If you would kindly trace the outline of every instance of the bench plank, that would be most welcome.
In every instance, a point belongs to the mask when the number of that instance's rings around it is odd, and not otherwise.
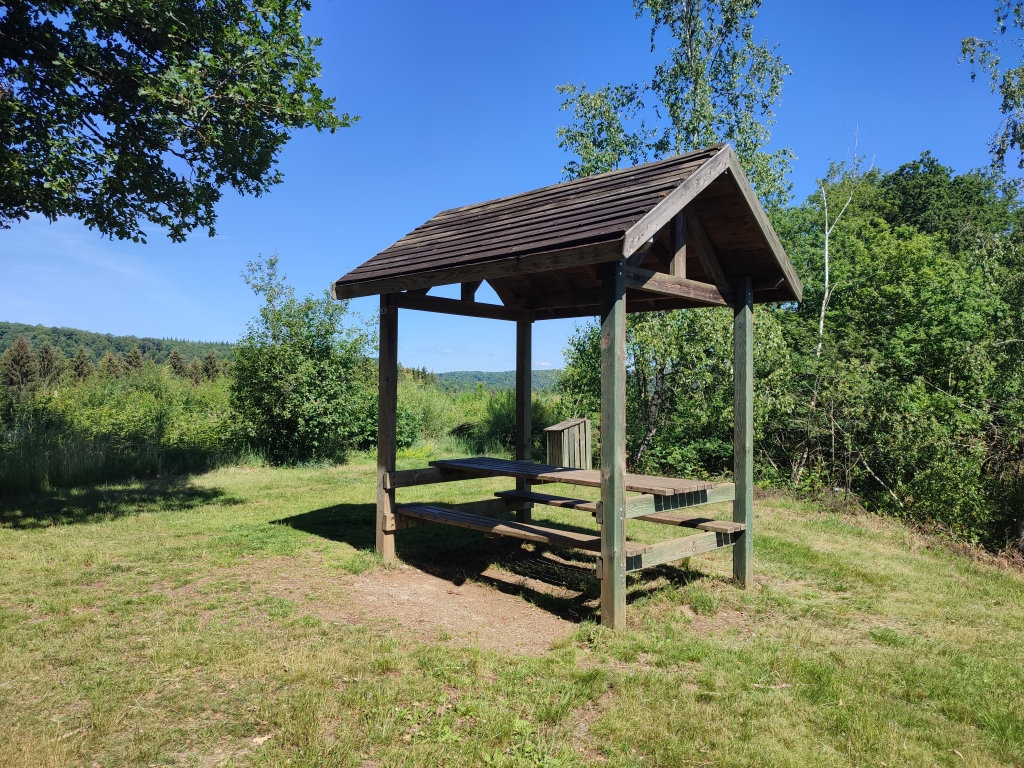
[[[600,536],[550,528],[532,524],[498,520],[429,504],[415,503],[397,504],[397,518],[410,518],[453,525],[481,531],[490,536],[504,536],[543,543],[555,546],[596,552],[600,552]],[[634,557],[650,550],[654,545],[626,543],[625,552],[627,557]]]
[[[600,488],[600,471],[565,468],[525,461],[515,461],[485,457],[473,457],[460,459],[437,460],[429,463],[432,467],[459,472],[485,473],[491,476],[504,476],[544,482],[556,482]],[[627,474],[625,478],[626,490],[662,496],[673,496],[697,491],[713,489],[715,484],[711,482]]]
[[[495,496],[503,498],[532,502],[556,507],[569,508],[595,513],[599,502],[541,493],[530,491],[511,490],[495,492]]]

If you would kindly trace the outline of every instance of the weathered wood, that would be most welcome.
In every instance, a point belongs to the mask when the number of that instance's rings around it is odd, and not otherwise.
[[[532,323],[528,321],[519,321],[517,325],[516,358],[516,422],[515,441],[516,459],[522,461],[532,461]],[[530,512],[528,508],[517,512],[517,521],[524,523],[530,521]],[[516,483],[519,490],[528,490],[527,479],[519,478]]]
[[[631,572],[676,561],[731,545],[743,534],[735,534],[715,532],[708,532],[671,540],[647,546],[645,551],[638,552],[626,558],[626,570]]]
[[[627,519],[641,517],[658,512],[663,512],[700,505],[733,501],[735,496],[735,489],[733,484],[727,483],[721,483],[706,489],[700,489],[670,496],[662,496],[646,495],[627,499],[625,509]]]
[[[602,302],[600,338],[601,354],[601,459],[600,464],[602,513],[601,538],[601,559],[603,571],[601,581],[601,623],[616,629],[625,627],[626,586],[625,581],[625,464],[626,398],[625,394],[626,288],[625,268],[620,261],[606,265],[601,276]]]
[[[591,441],[591,426],[589,418],[569,419],[544,429],[548,465],[584,469],[588,470],[592,468]]]
[[[482,280],[475,280],[473,281],[465,282],[461,283],[461,287],[460,296],[462,301],[469,302],[474,302],[476,292],[482,283]]]
[[[672,219],[672,254],[669,266],[669,274],[677,278],[686,279],[687,237],[687,221],[686,214],[689,208],[685,208]]]
[[[734,464],[735,500],[733,506],[733,520],[746,526],[733,551],[733,567],[734,577],[743,587],[752,584],[753,570],[753,345],[753,294],[751,277],[743,277],[736,282],[734,290],[736,301],[734,313]]]
[[[716,150],[702,150],[694,153],[615,172],[607,173],[491,201],[442,212],[346,276],[345,282],[380,276],[398,264],[430,268],[440,263],[454,264],[560,248],[605,239],[604,234],[619,236],[697,168]]]
[[[601,472],[597,470],[570,469],[524,461],[515,461],[486,457],[435,460],[430,462],[431,466],[458,472],[481,473],[477,476],[499,476],[523,478],[535,481],[580,485],[590,487],[601,487]],[[710,482],[685,479],[654,477],[627,473],[624,477],[625,490],[634,492],[668,496],[713,488],[714,484]],[[429,482],[441,482],[441,480],[432,480]]]
[[[385,489],[392,490],[398,488],[475,479],[494,476],[493,472],[469,471],[463,471],[433,467],[412,469],[389,472],[385,479]]]
[[[398,308],[394,295],[382,295],[380,299],[379,340],[378,438],[377,445],[377,491],[375,541],[376,550],[387,563],[395,558],[394,534],[395,528],[395,492],[384,485],[388,474],[394,471],[397,453],[397,429],[398,337]]]
[[[482,531],[496,535],[522,539],[557,546],[594,551],[600,551],[600,540],[598,536],[584,534],[511,521],[502,521],[432,505],[412,503],[398,505],[397,510],[401,515],[419,518]]]
[[[505,307],[500,305],[458,300],[424,295],[417,293],[404,292],[395,294],[397,306],[408,309],[489,319],[509,320],[514,321],[532,320],[534,314],[529,310]]]
[[[496,491],[495,496],[516,500],[537,503],[549,506],[574,509],[594,513],[598,506],[598,502],[548,494],[525,490]]]
[[[622,257],[628,258],[664,226],[714,180],[728,168],[733,150],[727,145],[722,147],[698,169],[635,224],[626,231],[622,248]]]
[[[620,258],[621,238],[604,242],[535,254],[529,254],[454,266],[440,265],[433,270],[399,271],[355,282],[336,281],[332,287],[332,296],[339,300],[383,293],[393,293],[478,279],[483,280],[513,275],[537,273],[558,269],[600,263]]]
[[[671,512],[660,512],[643,516],[635,519],[647,522],[693,528],[707,531],[729,533],[737,533],[746,529],[743,524],[681,513]]]
[[[528,501],[516,499],[494,498],[456,504],[450,504],[442,502],[425,502],[430,506],[436,506],[457,512],[461,512],[489,517],[497,517],[506,515],[511,511],[515,511],[530,505]],[[405,528],[414,527],[426,524],[431,524],[438,521],[413,517],[396,513],[396,529],[401,530]]]
[[[779,239],[744,172],[735,153],[730,150],[729,161],[729,170],[746,201],[750,211],[767,242],[776,263],[786,277],[786,282],[794,299],[798,302],[802,300],[803,286]]]
[[[724,296],[731,299],[731,287],[728,282],[712,245],[709,240],[702,224],[693,209],[687,209],[686,214],[687,227],[696,253],[704,271]]]
[[[624,267],[626,287],[661,295],[688,299],[709,306],[730,306],[729,296],[723,294],[716,286],[698,281],[679,278],[666,274],[636,268]]]

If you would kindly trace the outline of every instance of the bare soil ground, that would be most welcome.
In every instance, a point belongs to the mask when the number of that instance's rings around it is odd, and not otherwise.
[[[469,581],[458,584],[405,565],[390,569],[376,569],[355,575],[333,573],[320,558],[310,556],[303,558],[252,560],[236,573],[237,577],[248,584],[253,592],[266,594],[294,602],[300,612],[331,622],[371,625],[392,621],[423,642],[436,642],[439,638],[458,644],[518,654],[541,655],[549,651],[554,643],[569,636],[577,625],[523,599],[486,584]],[[508,581],[509,574],[496,570],[485,575],[498,581]]]

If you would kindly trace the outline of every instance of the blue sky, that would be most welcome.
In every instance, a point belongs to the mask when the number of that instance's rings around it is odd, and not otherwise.
[[[153,228],[147,245],[107,241],[75,221],[30,220],[0,233],[0,320],[71,326],[99,332],[230,341],[243,331],[258,302],[238,276],[249,259],[277,251],[285,274],[300,293],[316,292],[441,210],[559,182],[566,156],[556,147],[555,130],[565,119],[555,85],[571,81],[592,85],[647,79],[659,57],[648,50],[649,23],[635,18],[629,0],[529,0],[500,4],[458,1],[357,3],[346,0],[315,0],[306,31],[322,37],[323,89],[338,98],[339,109],[363,116],[356,127],[335,134],[297,133],[280,157],[285,182],[260,200],[224,194],[215,239],[196,232],[186,244],[174,244]],[[845,159],[858,130],[860,151],[882,168],[893,168],[929,149],[960,172],[987,163],[986,141],[998,124],[997,102],[984,82],[971,84],[967,67],[957,63],[960,37],[992,32],[994,1],[863,0],[856,4],[814,0],[766,0],[755,26],[756,36],[776,43],[794,73],[787,81],[774,132],[774,146],[791,146],[797,154],[793,178],[798,198],[808,195],[830,159]],[[501,322],[402,312],[399,355],[403,364],[437,370],[507,370],[514,367],[514,327]],[[549,321],[535,325],[534,367],[560,367],[562,346],[575,321]],[[369,318],[376,299],[354,300],[351,309]],[[482,289],[480,299],[497,300]]]

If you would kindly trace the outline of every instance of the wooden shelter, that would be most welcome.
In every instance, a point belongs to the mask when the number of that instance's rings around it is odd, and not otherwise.
[[[338,299],[380,294],[379,412],[376,547],[386,560],[394,557],[395,531],[430,521],[598,553],[602,624],[624,626],[626,573],[732,545],[735,578],[742,586],[750,582],[752,571],[752,315],[754,303],[800,301],[803,288],[733,151],[726,145],[442,212],[334,283],[331,294]],[[734,308],[734,484],[639,476],[625,472],[625,312],[727,306]],[[514,321],[517,325],[517,461],[482,458],[436,461],[424,469],[396,471],[397,345],[399,308]],[[601,371],[600,470],[589,470],[540,465],[531,461],[531,339],[534,320],[600,315]],[[495,493],[496,498],[450,509],[436,505],[396,503],[396,488],[488,476],[515,477],[517,488]],[[530,509],[535,503],[568,507],[593,514],[601,525],[599,537],[531,524]],[[696,533],[653,545],[636,544],[626,539],[626,522],[633,518],[694,529]],[[534,492],[530,486],[552,481],[601,488],[599,503]],[[719,521],[678,510],[728,499],[733,501],[733,521]],[[431,287],[461,283],[461,300],[430,296]],[[503,304],[477,303],[475,293],[485,279]]]

